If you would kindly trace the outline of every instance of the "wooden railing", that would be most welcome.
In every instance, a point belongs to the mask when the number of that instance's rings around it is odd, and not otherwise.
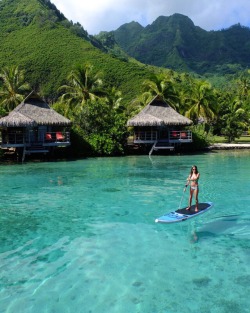
[[[6,143],[20,144],[24,143],[24,138],[23,133],[8,133],[4,136],[3,136],[2,140],[5,144]]]
[[[182,130],[174,131],[176,130],[173,130],[166,132],[165,135],[158,135],[158,131],[139,131],[134,133],[134,142],[137,143],[141,142],[143,143],[159,141],[178,142],[191,142],[192,140],[192,132],[189,130]]]
[[[2,134],[2,141],[1,139],[2,144],[10,146],[13,145],[25,145],[34,144],[38,143],[44,145],[60,143],[69,143],[70,141],[70,132],[58,132],[36,133],[37,134],[30,133],[12,132],[14,133],[9,132],[11,133]]]
[[[156,141],[157,139],[157,131],[138,131],[140,132],[135,132],[134,137],[134,141]]]
[[[44,134],[44,139],[42,140],[46,143],[61,142],[69,142],[70,140],[70,132],[46,132],[48,133]]]
[[[188,130],[181,131],[177,131],[174,130],[170,131],[169,138],[170,142],[172,139],[173,141],[176,140],[180,141],[183,140],[192,140],[192,132]]]

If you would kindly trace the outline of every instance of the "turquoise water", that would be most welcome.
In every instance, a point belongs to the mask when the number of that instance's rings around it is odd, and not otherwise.
[[[250,312],[250,181],[250,151],[222,152],[183,156],[152,156],[151,160],[146,156],[135,156],[120,158],[100,158],[66,162],[44,163],[28,163],[23,165],[1,166],[0,245],[0,312],[9,313],[47,313],[72,313],[190,313],[245,313]],[[189,221],[169,225],[155,224],[155,218],[171,210],[187,204],[188,191],[183,195],[185,180],[193,163],[197,165],[200,172],[200,201],[213,201],[215,205],[208,213]]]

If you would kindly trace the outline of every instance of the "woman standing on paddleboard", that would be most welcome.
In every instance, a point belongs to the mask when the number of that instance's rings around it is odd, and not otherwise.
[[[195,203],[196,201],[195,208],[195,212],[198,212],[198,195],[199,191],[198,182],[200,175],[200,174],[198,171],[197,166],[193,165],[191,168],[191,170],[187,180],[186,188],[189,184],[190,186],[190,192],[189,201],[189,205],[186,210],[190,210],[191,207],[193,194],[194,194],[195,198]]]

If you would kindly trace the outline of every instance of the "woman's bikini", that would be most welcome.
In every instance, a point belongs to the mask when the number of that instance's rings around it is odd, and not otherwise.
[[[194,179],[193,180],[191,176],[190,181],[196,183],[196,185],[192,186],[189,187],[193,190],[198,190],[198,178]]]

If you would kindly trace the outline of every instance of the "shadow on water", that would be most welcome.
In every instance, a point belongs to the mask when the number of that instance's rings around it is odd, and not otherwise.
[[[250,221],[242,220],[239,215],[230,215],[226,216],[215,218],[217,219],[212,221],[204,224],[198,227],[196,222],[194,222],[191,233],[192,238],[193,242],[197,242],[201,240],[216,238],[222,236],[241,236],[248,235],[249,231]]]

